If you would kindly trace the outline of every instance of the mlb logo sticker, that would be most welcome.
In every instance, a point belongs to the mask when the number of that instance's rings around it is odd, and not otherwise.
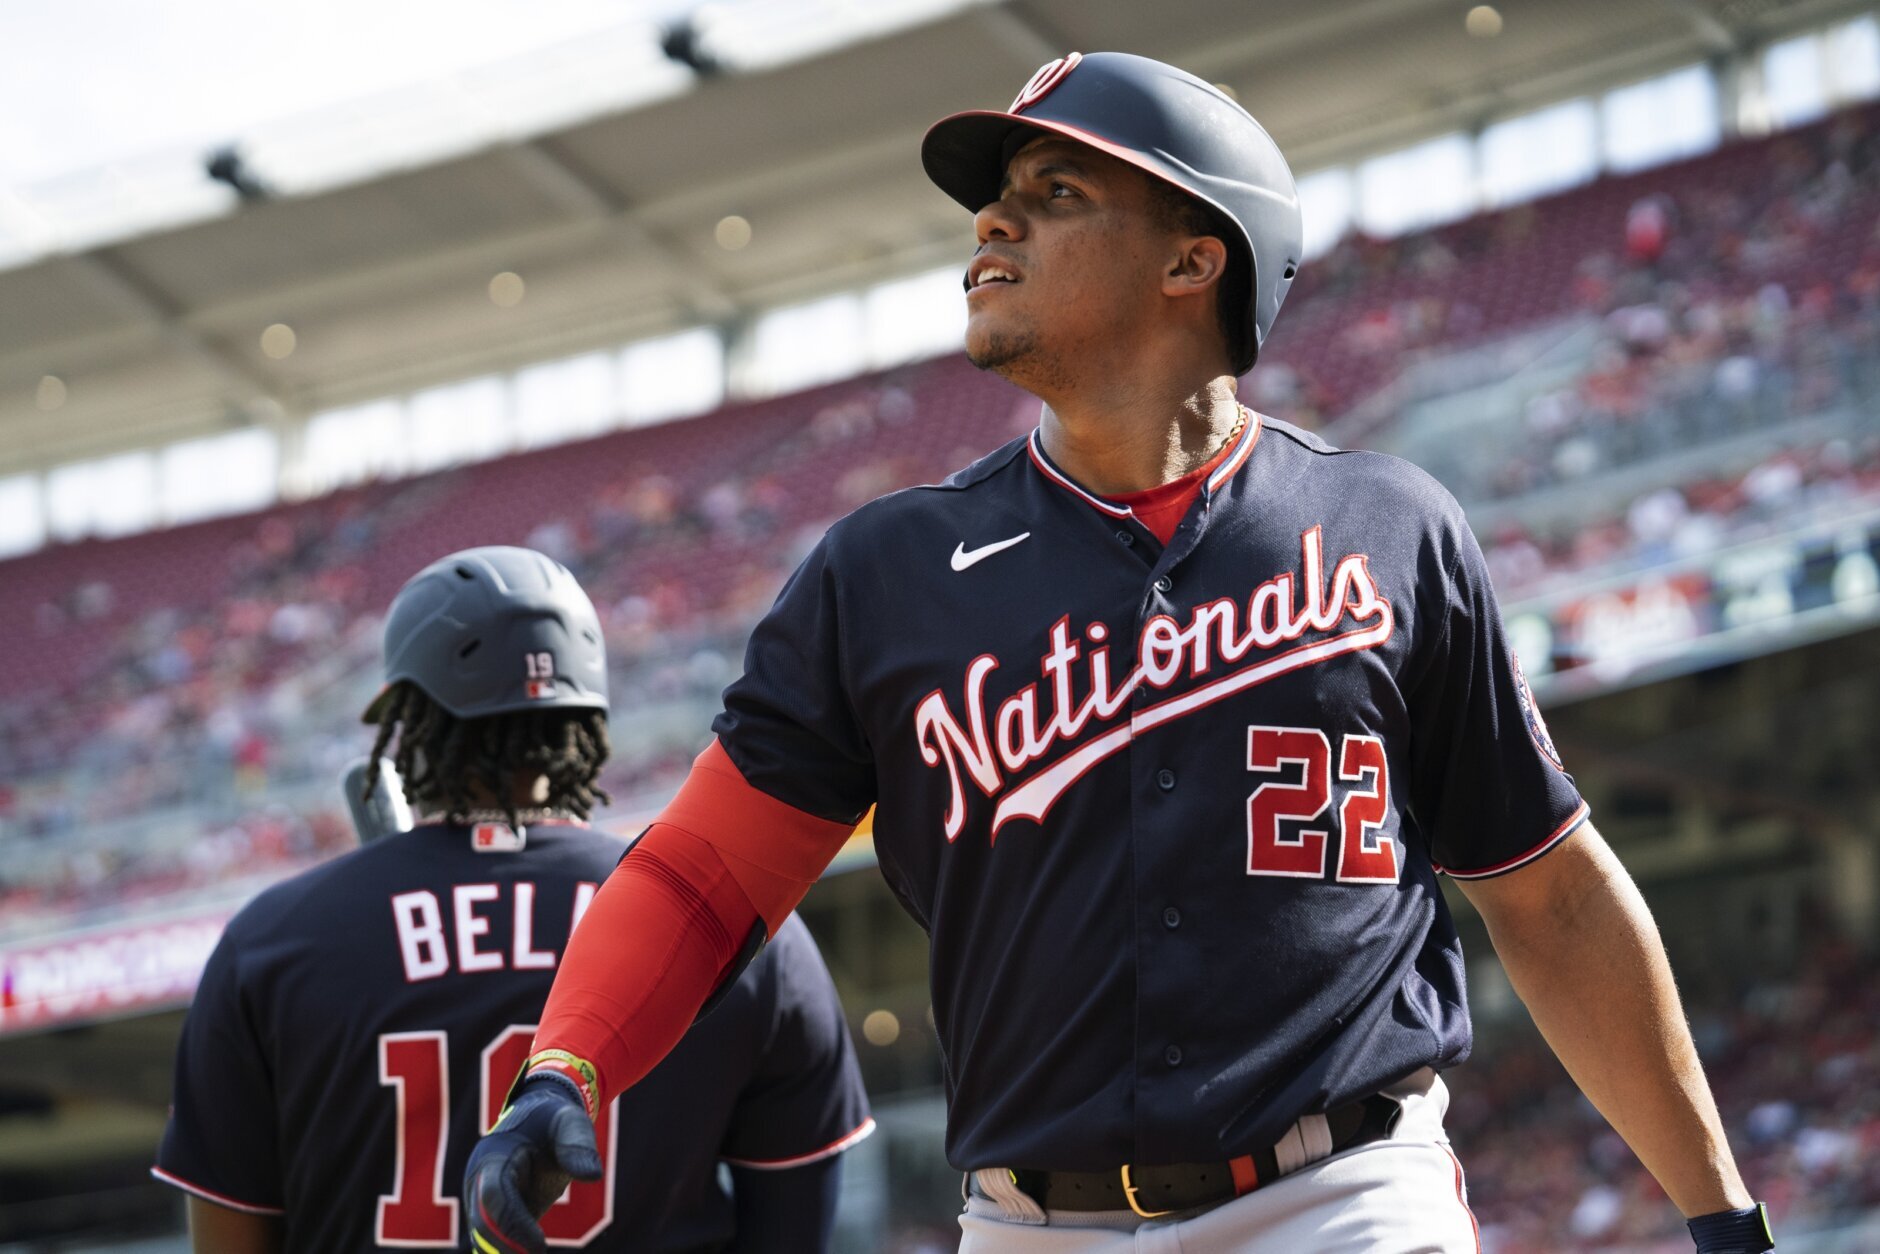
[[[555,694],[555,685],[553,680],[531,680],[526,682],[526,695],[531,699],[552,699]]]
[[[471,847],[475,853],[511,853],[523,851],[526,843],[526,836],[503,823],[485,822],[474,825],[471,832]]]

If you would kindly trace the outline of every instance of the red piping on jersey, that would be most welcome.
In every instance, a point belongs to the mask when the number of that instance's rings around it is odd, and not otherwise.
[[[1568,836],[1590,817],[1590,805],[1583,801],[1562,825],[1541,842],[1526,852],[1504,862],[1485,868],[1467,871],[1453,870],[1431,862],[1434,869],[1457,880],[1471,880],[1487,878],[1509,872],[1537,859],[1548,852]]]
[[[761,1171],[780,1171],[811,1164],[842,1152],[865,1139],[876,1130],[876,1120],[871,1116],[855,1129],[834,1141],[818,1149],[802,1155],[780,1160],[750,1160],[724,1156],[722,1161],[732,1166]]]
[[[1474,1237],[1476,1254],[1480,1254],[1481,1248],[1479,1225],[1466,1200],[1463,1168],[1450,1147],[1443,1145],[1444,1152],[1450,1157],[1455,1169],[1455,1186],[1457,1199],[1468,1216]]]
[[[1076,495],[1088,504],[1113,517],[1124,518],[1132,516],[1132,510],[1125,506],[1119,506],[1094,495],[1081,487],[1049,463],[1042,449],[1040,428],[1034,430],[1027,445],[1033,464],[1050,479]]]
[[[1247,418],[1247,425],[1227,462],[1209,477],[1207,486],[1210,496],[1238,471],[1257,443],[1263,430],[1263,416],[1249,407],[1241,406]]]
[[[242,1213],[273,1217],[284,1216],[286,1212],[283,1208],[262,1206],[243,1202],[194,1184],[156,1166],[152,1166],[149,1173],[155,1178],[205,1200]]]

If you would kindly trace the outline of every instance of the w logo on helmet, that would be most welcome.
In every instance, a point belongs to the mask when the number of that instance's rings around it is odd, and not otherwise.
[[[1081,52],[1072,52],[1066,56],[1049,62],[1037,71],[1018,94],[1007,111],[1017,113],[1036,104],[1062,81],[1082,60]]]

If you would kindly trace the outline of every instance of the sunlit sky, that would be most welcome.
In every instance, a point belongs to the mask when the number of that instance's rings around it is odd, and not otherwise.
[[[324,0],[318,5],[256,0],[0,0],[0,268],[231,211],[232,189],[205,177],[204,157],[229,145],[239,150],[251,176],[278,194],[306,194],[647,103],[689,89],[694,75],[659,50],[659,28],[688,13],[698,21],[707,53],[734,72],[758,70],[994,0],[419,0]]]
[[[279,4],[249,0],[14,0],[0,4],[0,186],[27,184],[125,159],[177,148],[209,148],[238,138],[256,124],[303,114],[542,50],[613,28],[659,21],[695,6],[683,0],[323,0],[318,4]]]

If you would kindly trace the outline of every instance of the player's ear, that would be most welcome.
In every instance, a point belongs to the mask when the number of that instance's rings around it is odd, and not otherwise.
[[[1199,294],[1211,290],[1224,276],[1228,263],[1228,253],[1225,243],[1217,237],[1210,235],[1195,236],[1177,235],[1172,242],[1173,251],[1163,281],[1164,294],[1171,297]]]

